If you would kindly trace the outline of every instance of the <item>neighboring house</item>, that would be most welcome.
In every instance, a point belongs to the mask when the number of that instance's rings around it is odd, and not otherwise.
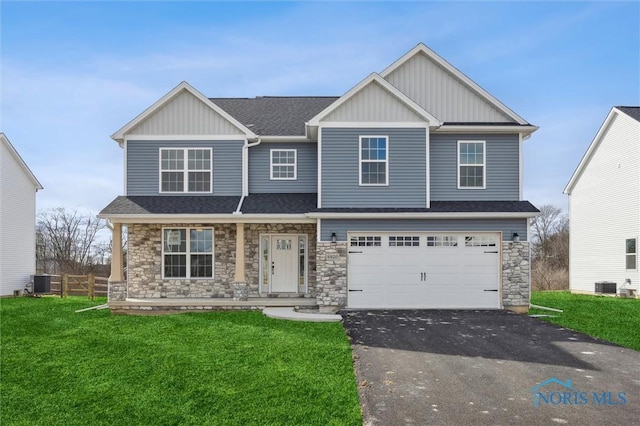
[[[12,295],[16,292],[21,292],[29,284],[31,277],[35,272],[36,256],[35,258],[36,193],[42,186],[7,138],[4,133],[0,133],[0,296]]]
[[[615,282],[617,288],[640,289],[640,274],[638,266],[638,252],[640,233],[640,107],[617,106],[612,108],[576,169],[564,191],[569,197],[570,231],[570,289],[574,292],[594,293],[597,282]]]
[[[128,228],[128,277],[124,280],[120,264],[114,263],[110,285],[110,303],[149,298],[226,298],[295,297],[316,300],[320,308],[433,308],[528,309],[530,292],[528,222],[539,211],[522,197],[522,143],[537,129],[421,43],[380,73],[370,74],[341,97],[207,98],[184,81],[112,136],[124,151],[125,194],[116,198],[99,215],[113,223],[115,241],[119,241],[122,225]]]

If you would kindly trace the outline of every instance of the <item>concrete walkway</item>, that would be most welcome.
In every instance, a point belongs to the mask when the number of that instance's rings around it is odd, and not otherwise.
[[[337,322],[342,321],[342,316],[337,314],[307,313],[295,311],[295,309],[291,307],[271,307],[263,309],[262,313],[266,316],[272,318],[297,321],[320,322]]]

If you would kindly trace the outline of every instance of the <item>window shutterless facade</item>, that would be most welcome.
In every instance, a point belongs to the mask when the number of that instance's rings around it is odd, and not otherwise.
[[[297,180],[297,150],[293,149],[284,150],[274,149],[270,149],[270,180]]]
[[[160,148],[160,193],[212,193],[212,148]]]
[[[388,136],[360,136],[359,141],[359,184],[362,186],[388,186]]]
[[[458,141],[458,189],[486,189],[486,146],[485,141]]]
[[[625,260],[626,270],[633,270],[637,269],[637,239],[634,238],[630,239],[626,239],[625,244]]]
[[[162,244],[163,278],[213,278],[214,253],[213,228],[164,228],[162,231]]]

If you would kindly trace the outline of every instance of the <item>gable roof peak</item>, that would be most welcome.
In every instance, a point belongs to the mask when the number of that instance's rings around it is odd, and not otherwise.
[[[36,191],[44,189],[43,187],[26,163],[9,140],[3,132],[0,132],[0,143],[6,146],[8,151],[24,172],[31,181]]]

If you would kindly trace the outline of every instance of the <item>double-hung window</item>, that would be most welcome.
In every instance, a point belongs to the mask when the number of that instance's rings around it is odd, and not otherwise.
[[[637,239],[634,238],[630,239],[626,239],[625,244],[625,258],[626,270],[633,270],[637,269]]]
[[[362,186],[384,186],[388,185],[388,136],[361,136],[359,140],[359,184]]]
[[[270,149],[270,180],[296,180],[297,176],[297,150],[293,149]]]
[[[163,274],[164,278],[213,278],[213,228],[164,228],[162,236],[163,258]]]
[[[160,193],[212,193],[212,152],[211,148],[160,148]]]
[[[458,189],[484,189],[486,182],[486,160],[485,141],[458,141]]]

